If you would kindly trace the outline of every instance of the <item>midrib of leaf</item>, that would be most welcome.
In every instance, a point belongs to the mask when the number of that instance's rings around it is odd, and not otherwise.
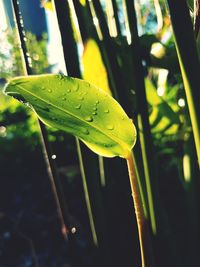
[[[91,124],[79,117],[78,117],[72,113],[66,110],[61,108],[62,107],[57,106],[50,102],[49,102],[46,100],[25,89],[18,84],[17,87],[18,87],[29,94],[39,99],[45,103],[52,105],[53,107],[58,109],[58,110],[62,111],[67,114],[79,120],[85,124],[88,125],[93,128],[97,130],[104,135],[109,138],[113,141],[119,144],[122,148],[126,148],[130,153],[130,150],[127,145],[127,144],[123,142],[114,135],[110,135],[106,133],[105,133],[100,129],[92,124]]]

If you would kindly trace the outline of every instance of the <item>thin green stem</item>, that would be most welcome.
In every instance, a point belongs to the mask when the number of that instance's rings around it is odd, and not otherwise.
[[[98,156],[99,164],[100,178],[100,182],[102,187],[105,187],[106,185],[105,173],[104,164],[104,160],[102,156]]]
[[[93,215],[91,205],[88,189],[86,177],[84,168],[83,163],[81,150],[80,145],[80,143],[77,137],[76,139],[77,150],[79,161],[81,174],[84,191],[85,199],[87,207],[90,224],[93,240],[95,245],[98,246],[98,241],[95,227]]]
[[[148,222],[145,217],[145,211],[142,202],[139,186],[139,179],[135,165],[135,161],[132,153],[130,153],[129,157],[128,155],[127,161],[129,176],[133,199],[136,218],[138,229],[139,241],[140,245],[141,257],[142,267],[153,267],[153,262],[151,250],[150,235],[148,227]]]

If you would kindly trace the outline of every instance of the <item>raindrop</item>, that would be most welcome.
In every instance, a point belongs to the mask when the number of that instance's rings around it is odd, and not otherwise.
[[[114,128],[114,126],[112,125],[107,125],[107,129],[109,130],[113,130]]]
[[[48,92],[51,93],[52,91],[52,89],[48,89]]]
[[[95,111],[91,113],[94,115],[97,115],[97,112]]]
[[[63,97],[62,100],[65,101],[66,101],[66,97]]]
[[[45,87],[43,86],[40,88],[43,90],[45,90]]]
[[[68,94],[69,93],[71,92],[71,89],[68,89],[66,90]]]
[[[56,155],[54,153],[51,157],[52,159],[56,159]]]
[[[81,95],[78,99],[82,101],[83,99],[84,101],[84,97],[82,96]]]
[[[20,22],[21,26],[25,25],[23,24],[23,20],[20,16]]]
[[[92,122],[93,120],[92,116],[88,116],[84,119],[88,122]]]
[[[110,110],[106,109],[105,108],[104,113],[109,113],[109,111]]]
[[[81,108],[81,104],[77,104],[79,105],[75,106],[75,109],[80,109]]]
[[[130,91],[132,95],[135,95],[136,94],[135,90],[131,89]]]
[[[94,107],[93,110],[96,111],[97,111],[97,107]]]
[[[64,96],[66,96],[66,93],[61,94]]]
[[[99,100],[98,100],[94,103],[99,104]]]
[[[75,89],[76,93],[79,89],[79,85],[77,85],[77,87]]]
[[[87,135],[89,135],[89,131],[87,129],[83,129],[83,133]]]
[[[75,229],[77,228],[73,227],[71,229],[71,233],[74,234],[75,234],[77,230]]]

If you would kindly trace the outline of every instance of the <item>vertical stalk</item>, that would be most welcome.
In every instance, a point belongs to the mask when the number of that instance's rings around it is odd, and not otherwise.
[[[104,166],[104,158],[102,156],[98,156],[99,164],[100,178],[100,182],[102,187],[105,187],[106,185],[106,180]]]
[[[153,163],[153,147],[150,129],[148,114],[148,108],[145,89],[144,78],[144,74],[141,60],[140,53],[139,39],[137,29],[137,23],[134,5],[134,1],[130,0],[124,0],[124,5],[126,9],[125,11],[127,15],[128,24],[130,32],[131,38],[131,42],[133,67],[134,83],[133,85],[136,92],[137,103],[138,121],[139,134],[143,161],[145,177],[147,191],[147,195],[149,207],[149,211],[152,229],[153,233],[155,234],[157,230],[154,201],[152,191],[153,178],[155,178]]]
[[[94,243],[97,247],[98,245],[98,241],[95,226],[92,211],[89,195],[89,193],[87,183],[85,172],[85,171],[82,158],[82,154],[80,146],[80,143],[77,137],[76,139],[77,151],[79,159],[80,168],[82,179],[83,186],[85,194],[86,205],[87,207],[88,213],[90,224],[92,234]]]
[[[192,127],[199,166],[200,169],[200,96],[199,92],[200,78],[200,68],[194,35],[190,16],[186,1],[182,1],[176,0],[168,0],[168,4],[174,33],[175,43],[182,75],[188,105]]]
[[[130,154],[126,160],[127,160],[128,169],[131,188],[134,205],[135,212],[138,229],[139,241],[140,245],[141,257],[142,267],[154,267],[153,262],[150,239],[150,235],[148,226],[148,222],[145,217],[145,212],[142,203],[138,180],[139,182],[139,178],[137,175],[137,171],[135,165],[135,161],[132,153],[130,153]]]
[[[121,31],[119,19],[118,12],[118,7],[116,1],[117,0],[111,0],[112,2],[112,4],[114,15],[116,25],[118,36],[121,36]]]
[[[71,23],[71,17],[70,10],[68,1],[63,2],[62,0],[54,0],[54,5],[56,12],[61,37],[65,62],[66,72],[67,70],[68,75],[75,77],[81,78],[81,74],[80,69],[79,62],[77,54],[77,50],[76,43],[74,39],[73,31]],[[79,159],[81,173],[86,203],[90,224],[93,241],[95,245],[98,245],[97,235],[96,232],[93,213],[92,212],[91,204],[86,177],[83,163],[83,159],[79,140],[76,137],[76,142],[78,155]]]
[[[51,185],[54,196],[56,202],[57,210],[61,222],[62,232],[63,236],[66,238],[68,233],[70,233],[70,227],[71,229],[70,221],[69,217],[70,217],[68,209],[65,200],[61,185],[59,180],[57,171],[55,163],[51,157],[52,154],[50,145],[48,141],[48,135],[45,127],[43,123],[38,120],[39,126],[40,127],[42,147],[44,156]],[[21,49],[21,54],[24,72],[25,75],[29,75],[32,74],[32,71],[30,63],[30,59],[28,56],[28,52],[26,46],[25,39],[25,35],[23,27],[23,22],[20,10],[19,9],[19,5],[18,0],[12,0],[14,17],[17,30],[19,36],[19,40]]]

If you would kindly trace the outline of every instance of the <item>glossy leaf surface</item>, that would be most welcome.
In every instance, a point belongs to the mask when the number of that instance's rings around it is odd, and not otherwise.
[[[55,75],[50,74],[46,75],[42,75],[14,78],[8,83],[5,89],[5,93],[12,96],[21,101],[28,104],[36,113],[43,122],[48,125],[65,131],[76,136],[80,139],[92,150],[98,154],[108,157],[120,156],[126,158],[134,145],[136,138],[136,132],[133,124],[119,104],[108,94],[102,90],[82,80],[61,75]]]

